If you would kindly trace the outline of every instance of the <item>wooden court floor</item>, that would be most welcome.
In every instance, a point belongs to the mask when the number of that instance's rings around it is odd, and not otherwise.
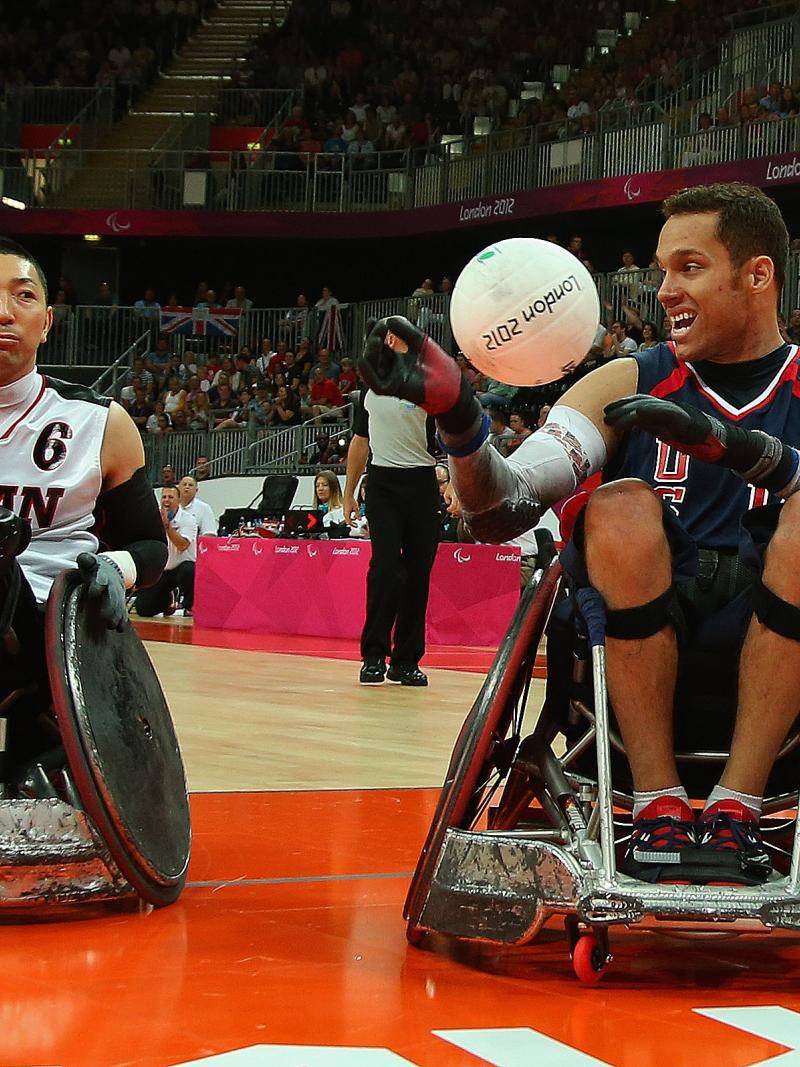
[[[286,641],[275,653],[256,640],[217,638],[217,648],[187,623],[142,626],[144,637],[171,703],[184,753],[192,797],[194,844],[188,887],[176,905],[154,912],[81,911],[56,921],[3,922],[0,939],[5,978],[0,1006],[0,1067],[175,1067],[190,1064],[230,1067],[475,1067],[489,1063],[502,1067],[746,1067],[753,1064],[800,1065],[800,1012],[800,940],[785,936],[681,941],[653,935],[619,934],[612,940],[616,961],[599,986],[585,987],[575,981],[559,927],[545,930],[533,947],[515,951],[407,948],[400,910],[457,730],[484,677],[486,650],[446,650],[432,653],[429,689],[359,688],[354,649],[343,644],[319,649]]]

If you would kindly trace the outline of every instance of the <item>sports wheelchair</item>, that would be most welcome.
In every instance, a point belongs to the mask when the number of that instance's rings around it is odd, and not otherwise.
[[[174,902],[185,884],[191,839],[188,797],[183,765],[171,718],[158,678],[141,641],[130,625],[123,632],[109,631],[85,596],[79,571],[64,571],[55,581],[45,609],[44,647],[49,693],[38,657],[16,678],[14,665],[25,660],[26,654],[12,625],[23,582],[16,556],[26,543],[19,518],[0,508],[0,635],[7,674],[15,676],[0,702],[0,909],[106,901],[163,905]]]
[[[418,946],[430,931],[468,940],[520,946],[532,941],[548,920],[563,921],[575,975],[587,984],[598,980],[612,959],[608,933],[612,926],[668,932],[749,932],[777,928],[800,929],[800,839],[788,809],[796,807],[800,777],[800,731],[785,741],[770,778],[761,827],[775,870],[763,886],[646,884],[617,871],[630,832],[633,801],[629,767],[605,692],[604,604],[594,589],[574,591],[556,558],[533,575],[455,744],[438,805],[404,904],[408,941]],[[709,680],[708,659],[692,664],[678,684],[678,700],[700,695],[706,715],[691,724],[695,748],[686,747],[686,728],[676,724],[677,761],[690,796],[706,796],[719,777],[732,733],[736,671],[735,652],[710,648],[717,675]],[[532,678],[543,673],[539,645],[547,633],[547,686],[542,710],[528,709]],[[715,680],[725,692],[711,691]]]

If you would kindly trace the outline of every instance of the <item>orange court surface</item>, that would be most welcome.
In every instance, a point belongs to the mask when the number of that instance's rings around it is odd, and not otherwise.
[[[492,656],[489,650],[438,649],[427,656],[428,690],[358,687],[355,645],[344,641],[315,648],[314,639],[267,639],[199,630],[187,623],[137,623],[165,688],[181,739],[192,798],[194,845],[187,887],[175,905],[159,910],[80,909],[23,921],[5,916],[1,935],[4,981],[0,1067],[168,1067],[199,1063],[211,1067],[529,1067],[745,1067],[757,1064],[800,1065],[800,1018],[800,939],[781,933],[756,937],[673,937],[612,931],[613,963],[598,986],[582,986],[573,975],[562,928],[551,925],[525,950],[470,948],[441,943],[436,951],[406,946],[402,905],[456,734]]]

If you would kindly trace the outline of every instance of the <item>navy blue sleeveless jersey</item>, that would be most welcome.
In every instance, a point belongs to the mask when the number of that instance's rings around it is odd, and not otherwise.
[[[604,482],[627,477],[638,478],[650,484],[670,505],[691,537],[701,547],[736,550],[739,542],[739,526],[742,515],[751,508],[775,501],[765,490],[746,484],[729,470],[682,454],[645,432],[632,429],[623,441],[620,450],[603,472]],[[800,349],[795,345],[786,345],[786,358],[771,380],[754,399],[738,409],[703,381],[700,370],[676,358],[672,344],[668,342],[635,354],[639,376],[637,392],[690,404],[722,421],[728,421],[749,429],[758,429],[800,449]]]

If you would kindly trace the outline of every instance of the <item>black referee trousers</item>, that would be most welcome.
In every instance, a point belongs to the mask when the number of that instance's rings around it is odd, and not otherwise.
[[[368,572],[366,618],[361,637],[361,652],[363,660],[388,659],[395,665],[418,665],[425,651],[425,626],[430,574],[436,552],[440,522],[438,485],[433,467],[391,468],[371,465],[365,502],[371,542],[371,559]]]

